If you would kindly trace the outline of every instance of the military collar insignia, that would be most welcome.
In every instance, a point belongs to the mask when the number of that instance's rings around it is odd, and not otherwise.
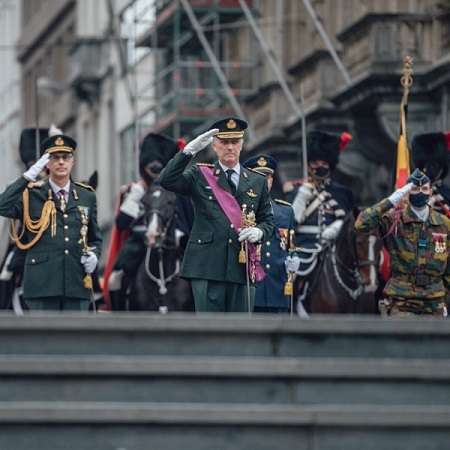
[[[76,200],[77,200],[79,199],[77,191],[74,189],[72,189],[73,198]]]
[[[219,168],[217,168],[215,172],[216,175],[219,175],[221,173],[221,169]]]
[[[246,178],[248,178],[248,176],[246,172],[243,172],[243,176]]]
[[[245,193],[249,196],[249,197],[254,198],[258,196],[256,193],[254,193],[253,189],[248,189],[250,190]]]

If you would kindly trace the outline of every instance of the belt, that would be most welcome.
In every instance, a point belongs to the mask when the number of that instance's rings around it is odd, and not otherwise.
[[[318,234],[320,230],[319,227],[320,226],[310,225],[301,225],[297,227],[297,232],[301,233],[312,234]]]
[[[406,274],[398,272],[392,272],[392,278],[401,281],[405,281],[417,286],[425,286],[431,284],[435,284],[441,282],[442,278],[441,276],[431,276],[423,274],[415,274],[417,275],[410,274]]]

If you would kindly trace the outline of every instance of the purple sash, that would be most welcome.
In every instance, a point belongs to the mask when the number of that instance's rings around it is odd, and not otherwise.
[[[239,228],[242,228],[242,215],[240,206],[234,196],[218,185],[218,177],[214,177],[212,168],[204,166],[199,166],[200,171],[201,171],[209,184],[219,204],[233,226],[237,234]],[[250,272],[249,275],[252,276],[252,270],[255,270],[256,276],[256,281],[261,281],[266,275],[259,263],[259,259],[256,246],[252,243],[248,242],[249,263],[248,267]]]

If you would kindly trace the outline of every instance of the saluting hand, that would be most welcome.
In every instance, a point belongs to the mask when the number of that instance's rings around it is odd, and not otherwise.
[[[194,155],[209,145],[213,140],[214,135],[218,133],[219,129],[215,128],[208,131],[200,135],[186,145],[183,151],[189,152],[192,155]]]
[[[44,155],[40,157],[40,159],[29,168],[23,175],[27,180],[32,182],[36,181],[39,175],[46,167],[49,161],[50,156],[47,152]]]

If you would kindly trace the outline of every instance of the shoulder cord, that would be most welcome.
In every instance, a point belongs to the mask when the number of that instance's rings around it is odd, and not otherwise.
[[[37,220],[32,220],[29,215],[29,195],[27,188],[23,193],[23,228],[19,237],[13,220],[11,220],[11,231],[10,236],[11,238],[21,250],[26,250],[32,247],[39,240],[46,229],[51,225],[51,236],[54,237],[56,233],[56,209],[53,200],[47,200],[43,205],[41,217]],[[20,240],[23,236],[26,229],[37,235],[28,243],[24,244]]]
[[[391,226],[385,235],[380,238],[383,239],[384,239],[390,235],[391,235],[394,230],[398,224],[400,220],[401,216],[401,207],[398,205],[396,205],[394,215],[394,220]]]

